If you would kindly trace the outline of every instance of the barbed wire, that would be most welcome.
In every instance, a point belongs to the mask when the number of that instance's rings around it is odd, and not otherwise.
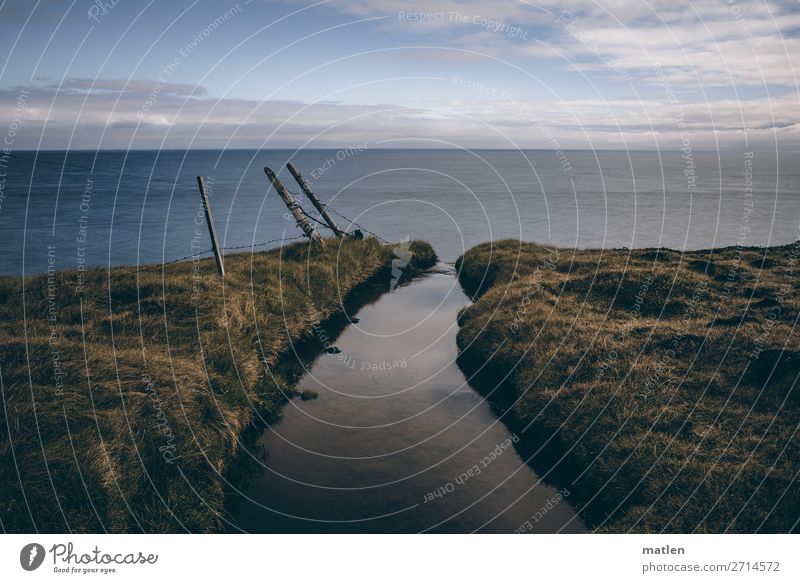
[[[174,187],[176,186],[191,187],[187,182],[171,181],[100,168],[89,167],[67,162],[59,162],[41,159],[39,157],[31,158],[15,153],[10,153],[11,156],[37,164],[46,164],[63,167],[67,166],[92,173],[97,172],[104,172],[119,177],[128,177],[151,182],[161,182]],[[375,237],[387,245],[389,241],[330,207],[325,203],[321,203],[324,208],[363,231]],[[49,225],[28,225],[17,227],[0,227],[0,231],[66,228],[74,225],[60,223]],[[303,214],[318,225],[336,234],[335,230],[322,221],[306,212],[298,202],[298,207]],[[165,225],[163,221],[120,221],[123,222],[144,225]],[[286,189],[297,199],[302,198],[302,193]],[[184,260],[193,256],[187,256]]]
[[[379,235],[340,213],[331,207],[329,207],[327,203],[320,203],[325,210],[333,213],[342,219],[357,227],[362,231],[372,235],[385,244],[389,244],[390,242]],[[321,226],[335,233],[335,230],[325,223],[322,222],[307,212],[298,203],[298,206],[303,214],[308,218],[314,221]],[[301,193],[291,190],[287,188],[287,189],[296,199],[302,197]]]
[[[203,255],[208,254],[213,252],[213,248],[201,251],[182,257],[160,263],[112,266],[121,268],[130,267],[135,267],[139,271],[143,271],[149,269],[162,269],[168,265],[185,261]],[[259,248],[279,242],[291,242],[305,237],[305,234],[288,238],[283,237],[259,243],[253,244],[234,246],[230,246],[219,248],[223,251],[245,249],[247,248],[252,249]],[[14,294],[46,292],[48,287],[42,288],[24,289],[9,291],[6,293],[10,294]]]
[[[213,252],[213,249],[208,249],[208,250],[197,252],[193,254],[180,258],[175,259],[161,263],[148,264],[142,265],[138,265],[140,271],[141,270],[151,268],[158,268],[166,266],[171,264],[180,262],[200,256],[209,253]]]
[[[379,235],[340,213],[334,209],[326,206],[326,210],[330,211],[342,219],[357,227],[361,230],[371,235],[372,235],[385,244],[389,244],[390,242]]]
[[[107,172],[119,177],[130,177],[145,180],[166,182],[172,186],[189,186],[176,181],[172,182],[99,168],[91,168],[66,162],[61,163],[37,158],[33,159],[12,152],[12,156],[35,163],[74,167],[91,173],[98,172]],[[118,267],[137,267],[137,272],[149,269],[162,269],[166,266],[196,258],[214,252],[212,248],[160,263],[128,266],[123,265]],[[289,242],[304,238],[306,234],[302,234],[295,237],[288,238],[282,237],[263,242],[245,245],[220,247],[220,251],[229,251],[260,248],[280,242]],[[389,241],[330,207],[326,203],[321,203],[323,208],[378,239],[385,244],[389,244]],[[51,225],[28,225],[20,227],[0,227],[0,231],[8,230],[51,229],[75,226],[70,224],[53,224]],[[337,234],[337,230],[317,218],[318,214],[314,210],[315,216],[310,214],[296,201],[296,206],[304,216],[319,226]],[[5,293],[14,294],[35,293],[40,291],[45,293],[49,286],[42,288],[13,290]],[[166,224],[161,222],[140,221],[135,224]],[[290,191],[296,198],[301,198],[301,193]]]
[[[223,247],[220,249],[224,250],[232,250],[248,248],[254,248],[261,247],[275,243],[281,241],[294,241],[305,237],[305,234],[289,238],[279,238],[271,240],[266,242],[254,244],[246,245]]]
[[[310,220],[314,222],[318,225],[324,228],[329,230],[335,234],[337,234],[335,230],[326,223],[321,221],[307,212],[301,207],[300,208],[301,213],[307,217]]]
[[[229,246],[221,247],[220,251],[247,249],[253,249],[262,247],[279,242],[288,242],[297,240],[304,237],[304,235],[299,235],[299,236],[288,238],[283,237],[259,243],[234,246]],[[160,263],[149,264],[141,266],[139,269],[158,268],[180,262],[213,252],[213,247],[206,250],[197,252],[187,256]]]

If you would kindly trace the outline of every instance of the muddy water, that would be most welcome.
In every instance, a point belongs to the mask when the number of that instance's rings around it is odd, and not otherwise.
[[[534,532],[577,532],[586,528],[569,505],[569,492],[543,484],[517,452],[514,436],[467,381],[456,363],[457,311],[470,302],[446,266],[440,268],[377,298],[354,314],[360,321],[343,329],[333,343],[342,353],[320,355],[299,382],[298,390],[312,390],[320,395],[316,400],[293,400],[285,407],[283,420],[267,428],[258,441],[269,453],[262,467],[232,499],[233,529],[254,532],[512,532],[519,529]]]

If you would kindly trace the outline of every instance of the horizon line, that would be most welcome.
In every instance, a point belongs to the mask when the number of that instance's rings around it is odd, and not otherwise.
[[[179,152],[194,151],[298,151],[308,150],[317,151],[334,151],[357,147],[364,144],[348,144],[348,145],[324,147],[231,147],[225,148],[203,147],[180,148],[176,147],[164,148],[56,148],[23,149],[15,150],[19,153],[57,152],[146,152],[175,151]],[[376,150],[461,151],[498,151],[521,152],[533,151],[556,152],[551,148],[519,148],[467,147],[462,148],[448,147],[390,147],[376,146],[362,149],[363,151]],[[632,152],[677,153],[681,152],[681,148],[560,148],[565,152]],[[694,152],[738,153],[743,151],[779,153],[800,153],[800,149],[788,149],[747,147],[742,149],[715,148],[692,148]],[[13,155],[13,150],[7,153]]]

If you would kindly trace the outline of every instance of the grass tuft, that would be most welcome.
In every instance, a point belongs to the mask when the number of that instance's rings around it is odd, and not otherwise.
[[[800,446],[799,354],[796,328],[800,305],[796,287],[800,243],[777,248],[731,248],[682,253],[670,250],[566,250],[509,240],[471,248],[456,264],[463,288],[478,300],[459,315],[459,363],[502,411],[531,451],[540,453],[532,463],[548,479],[575,489],[573,502],[590,524],[606,532],[796,532],[800,515]],[[554,464],[563,453],[567,462]]]
[[[280,250],[227,256],[224,284],[217,275],[213,259],[156,266],[92,269],[84,273],[83,294],[75,293],[80,274],[74,271],[0,280],[0,381],[0,521],[5,532],[214,532],[224,525],[224,477],[239,452],[243,433],[257,421],[276,420],[284,403],[294,396],[294,379],[283,362],[292,345],[313,336],[313,328],[340,312],[344,301],[366,282],[385,273],[393,257],[393,247],[370,240],[341,239],[313,249],[300,242]],[[428,244],[414,243],[425,263],[433,252]]]

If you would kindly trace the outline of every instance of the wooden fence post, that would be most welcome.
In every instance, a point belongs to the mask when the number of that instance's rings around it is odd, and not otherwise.
[[[328,212],[325,205],[322,205],[313,192],[304,178],[290,161],[286,166],[301,188],[304,193],[337,237],[342,237],[345,233],[340,230],[335,222]]]
[[[212,249],[214,254],[218,271],[221,277],[225,276],[223,260],[220,245],[219,247],[215,226],[211,211],[207,192],[203,176],[198,176],[197,179],[206,220],[208,227],[212,245]]]
[[[272,170],[265,166],[264,171],[271,184],[275,189],[309,240],[313,242],[323,242],[322,238],[304,214],[301,207],[296,201],[292,195],[285,187]]]

